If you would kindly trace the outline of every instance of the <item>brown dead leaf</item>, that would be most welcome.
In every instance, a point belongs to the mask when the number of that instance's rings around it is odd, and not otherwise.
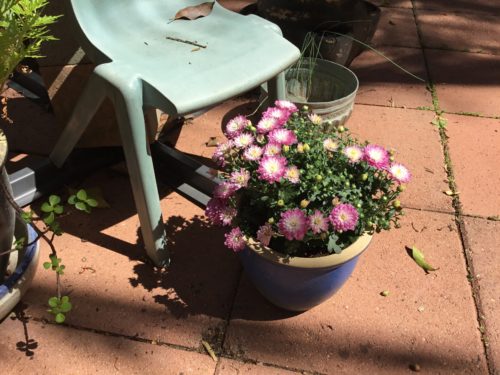
[[[177,12],[171,22],[175,20],[183,19],[192,20],[209,15],[211,13],[214,3],[215,2],[205,2],[194,6],[190,6],[182,9]]]

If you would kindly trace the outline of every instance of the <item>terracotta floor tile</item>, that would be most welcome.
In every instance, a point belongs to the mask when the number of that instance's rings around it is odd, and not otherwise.
[[[498,281],[500,278],[500,270],[497,265],[500,264],[500,255],[498,251],[498,246],[500,243],[500,223],[497,222],[471,218],[464,218],[470,249],[473,260],[475,272],[474,276],[478,279],[480,287],[480,296],[483,310],[487,326],[487,336],[490,347],[491,356],[490,360],[493,364],[493,373],[500,373],[500,316],[498,312],[500,309],[500,285]]]
[[[215,373],[215,375],[238,375],[242,374],[263,375],[290,375],[297,374],[303,372],[298,372],[286,370],[279,368],[268,366],[256,365],[248,363],[245,363],[234,360],[223,358],[222,357]]]
[[[418,26],[421,32],[423,46],[427,48],[432,48],[449,49],[458,51],[477,52],[500,54],[500,41],[497,36],[500,32],[500,16],[498,12],[491,14],[473,13],[475,12],[459,13],[425,11],[423,10],[416,13]]]
[[[2,374],[6,375],[23,374],[44,375],[49,373],[72,374],[76,375],[100,373],[105,374],[167,374],[176,375],[180,373],[189,374],[213,374],[215,369],[215,362],[207,355],[175,349],[162,345],[154,345],[117,337],[112,337],[61,326],[47,325],[31,321],[26,325],[28,336],[38,344],[31,357],[26,356],[24,352],[18,350],[18,343],[26,342],[22,321],[7,318],[0,325],[2,335],[0,356],[2,363]]]
[[[386,59],[372,51],[365,51],[355,59],[350,68],[355,72],[359,79],[360,85],[356,99],[356,103],[381,105],[383,106],[417,108],[433,106],[430,92],[426,88],[426,83],[421,82],[402,71]],[[421,49],[407,48],[381,47],[378,50],[399,65],[422,79],[427,80],[425,65]]]
[[[450,154],[460,199],[465,214],[488,216],[500,215],[500,175],[498,171],[500,156],[500,120],[454,115],[445,115],[448,120],[448,130]]]
[[[466,53],[447,51],[425,50],[428,61],[431,78],[435,84],[441,109],[451,112],[471,112],[489,116],[500,116],[500,97],[498,93],[500,89],[500,75],[494,73],[500,70],[500,56],[481,54]]]
[[[409,371],[409,364],[418,364],[423,372],[435,374],[486,374],[487,370],[479,333],[459,235],[452,215],[409,210],[401,229],[377,235],[367,251],[362,257],[351,278],[338,293],[322,305],[302,314],[288,313],[274,307],[264,300],[246,278],[242,280],[233,311],[224,350],[233,355],[286,366],[331,374],[387,374],[399,374]],[[404,246],[416,246],[423,251],[428,262],[441,269],[428,275],[408,256]],[[387,298],[379,295],[382,290],[389,290],[390,294]]]
[[[412,174],[412,179],[402,197],[403,204],[412,207],[424,209],[429,209],[447,212],[452,212],[451,199],[442,192],[448,189],[444,167],[444,158],[437,129],[429,123],[434,117],[432,112],[379,107],[373,106],[356,105],[352,116],[347,125],[355,135],[362,141],[367,140],[396,150],[396,158],[410,169]]]
[[[489,0],[476,0],[472,1],[468,0],[415,0],[414,3],[416,8],[418,9],[435,10],[447,12],[480,12],[492,14],[497,14],[500,10],[500,5],[498,2]]]
[[[386,45],[392,46],[407,47],[420,48],[420,44],[415,21],[412,9],[381,8],[381,17],[379,22],[371,44],[375,46]]]
[[[63,282],[65,291],[71,294],[74,307],[67,323],[126,335],[142,337],[197,348],[202,337],[211,342],[217,342],[223,333],[223,326],[229,312],[240,271],[240,265],[223,244],[223,234],[220,229],[209,226],[203,217],[203,210],[177,195],[161,187],[162,207],[165,217],[172,263],[168,270],[161,271],[144,262],[145,253],[138,239],[139,225],[127,177],[112,171],[102,171],[84,182],[83,187],[99,187],[112,208],[97,210],[90,215],[76,213],[61,220],[61,225],[66,233],[54,242],[67,269]],[[43,270],[42,265],[25,300],[30,306],[29,313],[38,317],[46,317],[46,301],[54,292],[54,276],[51,272]],[[42,243],[42,260],[48,257],[48,247]]]

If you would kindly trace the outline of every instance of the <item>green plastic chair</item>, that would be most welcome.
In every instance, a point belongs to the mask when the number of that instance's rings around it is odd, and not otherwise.
[[[204,0],[68,0],[72,12],[66,15],[74,18],[79,31],[80,43],[85,52],[96,66],[83,91],[68,123],[50,156],[51,161],[59,168],[63,164],[104,99],[109,97],[114,105],[144,242],[148,256],[158,265],[163,266],[169,262],[163,221],[144,116],[158,109],[172,116],[189,114],[236,96],[266,82],[269,88],[269,100],[285,99],[284,71],[299,58],[299,50],[283,38],[277,26],[254,15],[244,16],[225,9],[216,2],[208,16],[192,20],[171,20],[180,9],[199,4]]]

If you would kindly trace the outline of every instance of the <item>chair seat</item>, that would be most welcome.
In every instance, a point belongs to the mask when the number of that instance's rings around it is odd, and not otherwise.
[[[193,20],[171,20],[180,9],[199,4],[203,0],[123,0],[118,3],[114,0],[72,0],[73,11],[91,47],[90,55],[99,56],[103,55],[116,64],[117,74],[125,76],[136,76],[146,83],[145,104],[157,107],[170,113],[185,114],[218,103],[248,90],[274,77],[276,72],[283,71],[300,56],[297,48],[282,38],[278,32],[270,32],[274,25],[255,16],[243,16],[230,11],[215,3],[212,11],[208,16]]]

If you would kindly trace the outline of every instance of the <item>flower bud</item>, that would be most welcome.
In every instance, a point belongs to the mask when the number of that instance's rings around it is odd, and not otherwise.
[[[304,199],[300,202],[300,207],[302,208],[306,208],[309,204],[310,202],[308,200]]]
[[[308,152],[310,149],[310,147],[307,143],[303,145],[303,148],[305,152]]]
[[[300,142],[297,146],[297,152],[299,153],[303,153],[304,151],[304,145],[301,143]]]
[[[318,182],[321,182],[323,178],[323,176],[319,174],[315,176],[315,180]]]
[[[271,217],[266,221],[270,224],[274,224],[275,221],[274,218]]]
[[[362,181],[366,181],[368,178],[369,177],[367,173],[365,173],[361,175],[361,177]]]
[[[339,133],[343,133],[345,131],[345,127],[343,126],[339,126],[337,129]]]
[[[290,146],[288,145],[283,145],[282,150],[283,148],[283,152],[287,153],[290,149]]]
[[[309,106],[305,105],[302,107],[303,112],[304,111],[308,111],[309,110]]]
[[[406,190],[406,186],[404,185],[399,185],[397,189],[399,192],[402,192]]]
[[[284,206],[284,201],[281,199],[277,201],[277,205],[280,206]]]
[[[393,203],[393,207],[398,208],[402,207],[401,206],[401,202],[399,200],[395,200]]]

